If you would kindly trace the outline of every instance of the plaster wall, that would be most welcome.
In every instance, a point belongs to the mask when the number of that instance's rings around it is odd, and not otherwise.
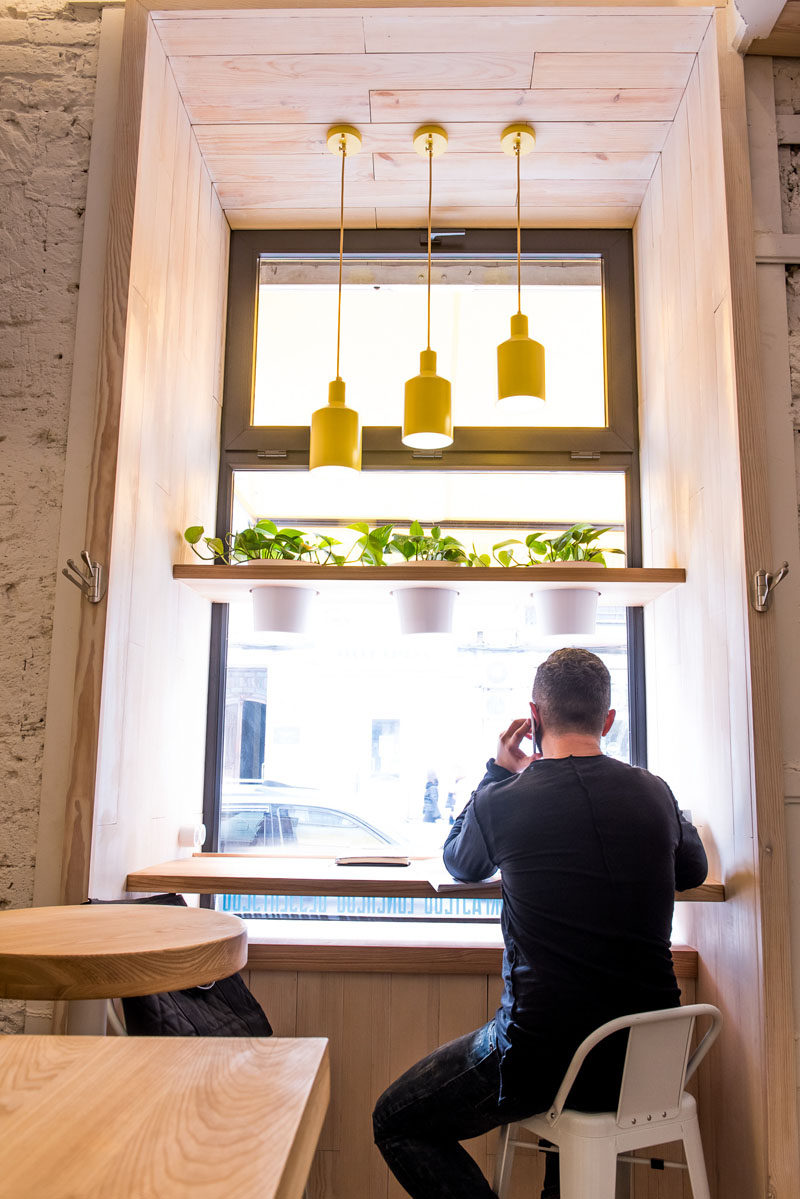
[[[26,0],[14,7],[0,8],[0,431],[0,777],[0,908],[29,906],[33,899],[56,582],[61,563],[57,562],[90,145],[100,29],[100,8],[59,6],[42,0]],[[0,1032],[22,1030],[23,1004],[0,1003]]]

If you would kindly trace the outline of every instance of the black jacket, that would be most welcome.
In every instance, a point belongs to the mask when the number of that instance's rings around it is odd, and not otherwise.
[[[517,775],[489,762],[486,775],[457,820],[444,846],[444,862],[451,874],[462,881],[476,881],[502,870],[504,958],[504,993],[496,1019],[504,1098],[526,1093],[535,1079],[535,1112],[549,1104],[578,1042],[594,1028],[619,1014],[677,1006],[680,996],[669,951],[674,892],[701,884],[707,873],[706,856],[695,828],[683,819],[668,785],[656,776],[603,755],[539,760]],[[619,1073],[609,1060],[582,1073],[580,1106],[605,1108],[615,1093]]]

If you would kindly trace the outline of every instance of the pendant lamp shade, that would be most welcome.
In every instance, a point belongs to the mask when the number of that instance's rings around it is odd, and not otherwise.
[[[328,130],[327,145],[330,152],[341,156],[340,220],[336,377],[329,385],[328,405],[313,411],[310,430],[309,470],[340,471],[359,471],[361,467],[361,440],[358,413],[345,404],[345,383],[339,372],[341,335],[342,272],[344,227],[344,185],[346,156],[358,153],[361,146],[361,137],[358,130],[348,125],[339,125]]]
[[[452,444],[451,383],[436,373],[436,351],[427,349],[420,352],[420,373],[405,383],[404,420],[402,442],[411,448],[430,449],[442,448]]]
[[[436,354],[430,344],[432,166],[432,159],[445,152],[447,144],[447,133],[441,126],[429,125],[420,127],[414,134],[413,144],[416,152],[428,159],[428,188],[427,254],[428,258],[427,279],[427,347],[420,353],[420,374],[406,381],[402,443],[414,449],[439,449],[450,445],[453,440],[450,382],[436,374]]]
[[[501,145],[505,153],[515,156],[517,179],[516,207],[518,312],[511,317],[510,338],[498,346],[498,404],[512,411],[530,415],[545,401],[545,353],[543,345],[529,337],[527,316],[521,312],[521,214],[520,158],[531,151],[535,144],[535,131],[529,124],[507,126],[501,137]]]
[[[536,400],[545,401],[545,353],[543,345],[528,336],[528,318],[520,312],[511,316],[511,337],[499,345],[497,350],[498,372],[498,401],[513,409],[530,407]]]
[[[328,404],[312,414],[309,465],[309,470],[329,468],[361,470],[361,443],[358,413],[345,405],[345,381],[338,379],[330,382]]]

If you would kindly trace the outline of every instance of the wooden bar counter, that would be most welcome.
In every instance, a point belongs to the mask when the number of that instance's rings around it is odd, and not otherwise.
[[[355,866],[338,867],[332,858],[296,858],[250,854],[236,855],[203,853],[145,868],[127,875],[126,890],[133,892],[173,891],[200,894],[259,894],[375,896],[432,898],[444,893],[466,897],[501,898],[500,883],[459,884],[451,879],[439,889],[432,877],[442,876],[442,867],[426,860],[414,860],[406,867]],[[706,882],[699,887],[676,894],[676,901],[719,902],[725,899],[724,886],[717,882]]]

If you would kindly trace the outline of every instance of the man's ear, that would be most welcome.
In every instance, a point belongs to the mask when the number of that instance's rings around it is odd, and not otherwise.
[[[538,706],[531,700],[530,706],[532,726],[541,726],[541,719],[539,713]]]
[[[616,710],[610,709],[604,723],[601,736],[606,736],[610,730],[614,722],[616,715]]]

